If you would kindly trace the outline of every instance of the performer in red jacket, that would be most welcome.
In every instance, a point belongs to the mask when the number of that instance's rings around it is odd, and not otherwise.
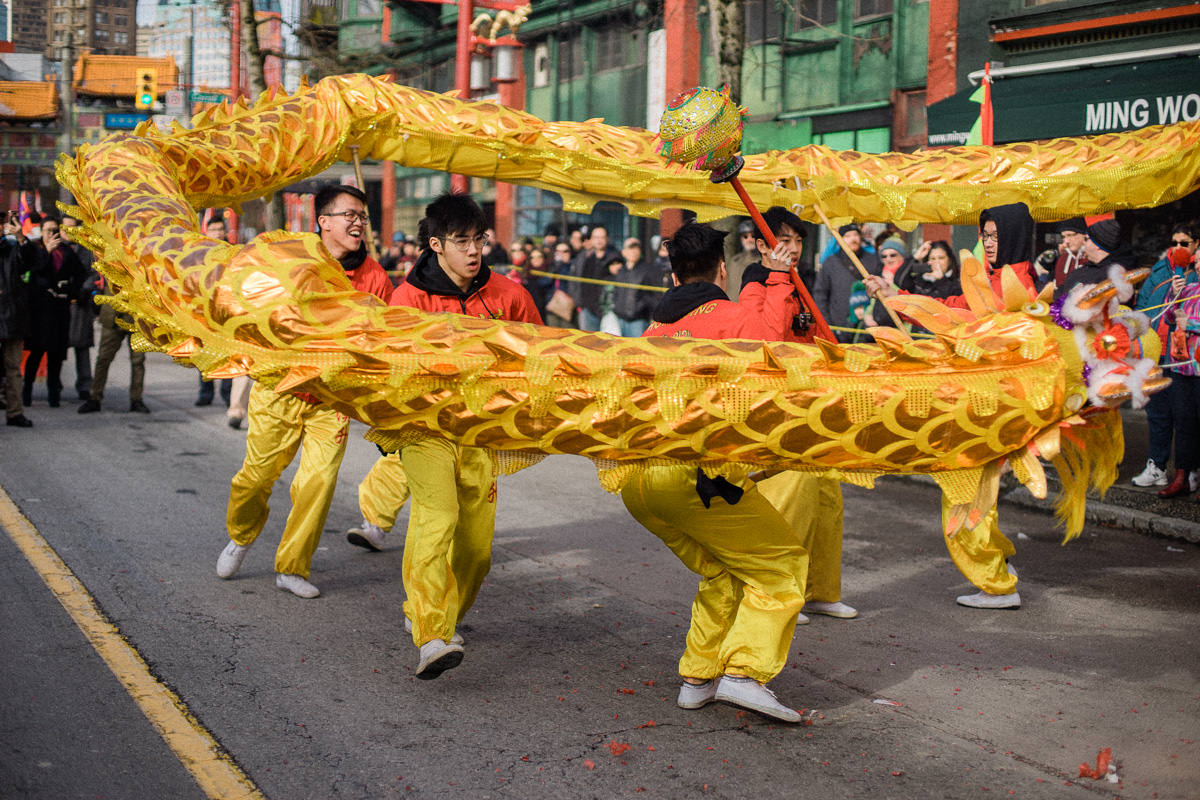
[[[783,517],[759,493],[746,470],[711,476],[693,466],[649,466],[628,483],[621,498],[634,518],[663,541],[689,569],[701,576],[679,671],[683,681],[676,704],[687,709],[699,708],[716,699],[787,722],[801,722],[801,715],[779,702],[766,685],[785,665],[799,612],[803,604],[808,555]],[[645,336],[773,339],[773,331],[761,314],[753,313],[726,298],[722,233],[695,223],[682,226],[668,245],[674,285],[656,309]],[[764,304],[780,319],[792,290],[785,254],[779,249],[766,264],[773,273],[765,278]]]
[[[250,397],[245,460],[232,481],[226,523],[230,541],[219,556],[216,569],[219,578],[232,579],[268,519],[268,501],[276,481],[300,449],[302,458],[291,488],[292,507],[275,558],[276,586],[303,598],[316,598],[321,592],[308,580],[312,558],[320,539],[331,502],[348,435],[349,419],[306,393],[280,394],[255,382]],[[320,190],[314,200],[322,244],[341,264],[354,288],[385,300],[392,286],[381,266],[367,255],[363,237],[367,219],[365,194],[352,186],[334,185]]]
[[[463,640],[454,630],[471,606],[490,568],[497,494],[493,455],[487,450],[430,438],[401,448],[398,462],[385,456],[375,467],[394,471],[402,468],[412,500],[402,566],[407,599],[403,609],[415,643],[420,649],[417,678],[431,679],[462,662]],[[444,194],[428,206],[422,225],[428,236],[428,247],[392,295],[390,303],[429,311],[542,324],[533,299],[521,285],[492,273],[481,261],[486,225],[482,209],[466,194]],[[373,482],[380,486],[400,486],[400,480]]]

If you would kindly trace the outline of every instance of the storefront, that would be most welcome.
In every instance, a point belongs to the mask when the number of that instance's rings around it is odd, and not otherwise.
[[[1200,119],[1200,57],[1194,56],[1086,67],[1076,60],[1031,66],[1025,74],[1003,74],[993,79],[992,94],[995,144],[1131,130],[1148,126]],[[979,116],[980,104],[969,99],[976,89],[972,86],[927,108],[929,146],[963,145],[971,128]]]

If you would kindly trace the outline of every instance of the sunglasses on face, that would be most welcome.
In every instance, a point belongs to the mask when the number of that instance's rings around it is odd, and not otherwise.
[[[1173,239],[1171,244],[1178,246],[1188,247],[1193,244],[1193,240],[1189,239]]]

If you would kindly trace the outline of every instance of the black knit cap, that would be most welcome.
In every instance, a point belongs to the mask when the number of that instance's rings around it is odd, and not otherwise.
[[[844,235],[849,232],[853,231],[861,233],[861,227],[856,223],[849,223],[838,228],[839,235]]]
[[[1113,218],[1096,221],[1087,228],[1087,235],[1096,246],[1108,253],[1112,253],[1117,250],[1121,239],[1121,228],[1119,223]]]
[[[1083,217],[1075,217],[1059,222],[1057,226],[1057,230],[1060,234],[1068,232],[1083,233],[1087,232],[1087,224]]]

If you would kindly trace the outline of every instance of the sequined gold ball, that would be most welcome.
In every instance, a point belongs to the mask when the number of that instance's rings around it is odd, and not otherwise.
[[[731,100],[727,87],[719,91],[704,87],[697,87],[681,93],[670,101],[661,118],[658,151],[668,160],[686,165],[698,170],[718,170],[728,164],[740,148],[746,109],[740,108]]]

